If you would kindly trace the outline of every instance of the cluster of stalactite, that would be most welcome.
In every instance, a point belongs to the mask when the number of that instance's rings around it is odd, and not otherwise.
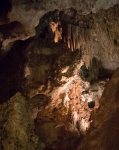
[[[68,47],[69,48],[73,51],[77,49],[80,49],[81,45],[82,42],[86,42],[82,40],[80,33],[80,27],[69,24],[67,24],[62,26],[64,27],[63,31],[62,38],[65,43],[66,47],[67,45]]]
[[[41,34],[46,34],[46,33],[48,29],[48,33],[47,34],[49,34],[51,39],[51,41],[53,37],[54,39],[55,44],[61,40],[65,43],[65,45],[73,51],[75,51],[77,49],[81,49],[81,46],[85,44],[84,33],[84,29],[88,27],[89,25],[86,19],[86,17],[82,18],[82,16],[78,14],[75,10],[69,10],[70,13],[64,12],[63,11],[59,12],[60,11],[56,10],[55,11],[47,13],[47,14],[43,16],[43,17],[40,21],[38,27],[36,29],[37,32]],[[45,36],[47,37],[49,35]],[[52,34],[53,32],[53,36]],[[44,21],[45,20],[47,21]],[[47,30],[46,29],[47,27]]]
[[[54,32],[54,42],[56,43],[60,41],[58,40],[63,40],[64,44],[65,42],[65,46],[66,46],[73,51],[77,50],[78,49],[83,49],[83,45],[85,45],[85,40],[83,35],[82,37],[83,30],[85,29],[80,30],[82,29],[78,26],[73,25],[69,24],[62,23],[58,22],[57,23],[53,22],[50,22],[50,29],[51,27],[53,34]]]

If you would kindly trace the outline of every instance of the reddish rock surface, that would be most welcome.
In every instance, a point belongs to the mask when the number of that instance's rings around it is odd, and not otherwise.
[[[118,139],[119,131],[119,125],[118,127],[119,121],[119,68],[117,69],[116,69],[114,74],[110,80],[107,84],[104,92],[101,99],[100,100],[100,106],[96,113],[94,117],[94,121],[93,121],[90,129],[87,133],[87,135],[83,140],[80,145],[77,149],[78,150],[117,150],[119,149],[119,137]]]

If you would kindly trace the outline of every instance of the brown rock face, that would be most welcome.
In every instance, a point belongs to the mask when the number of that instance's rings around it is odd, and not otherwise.
[[[33,120],[30,117],[27,110],[24,97],[19,93],[17,93],[7,102],[2,105],[0,105],[0,149],[2,150],[15,149],[19,150],[22,149],[24,150],[29,149],[34,150],[38,148],[39,146],[38,141],[38,136],[35,135],[34,128]]]
[[[96,113],[95,118],[94,116],[94,121],[92,124],[90,129],[87,134],[87,137],[85,137],[81,144],[77,149],[78,150],[96,150],[94,149],[101,150],[107,150],[112,149],[117,150],[118,148],[119,138],[118,140],[119,129],[118,125],[119,121],[118,117],[119,115],[119,105],[118,98],[119,80],[119,68],[117,69],[116,69],[114,74],[111,79],[106,86],[106,87],[101,99],[100,100],[101,102],[100,107]]]
[[[27,61],[24,68],[25,72],[24,76],[25,78],[25,82],[23,88],[24,93],[27,97],[27,105],[29,108],[29,112],[32,118],[35,119],[36,132],[42,142],[49,147],[51,147],[54,149],[61,149],[65,150],[70,149],[75,150],[78,143],[81,139],[86,133],[90,126],[92,119],[90,119],[91,113],[93,111],[93,107],[87,105],[92,105],[95,95],[100,96],[99,87],[100,83],[90,85],[89,81],[82,80],[79,74],[82,63],[80,59],[80,54],[77,49],[77,51],[73,52],[62,45],[57,43],[46,46],[48,45],[39,44],[36,38],[26,48],[25,54],[27,58]]]

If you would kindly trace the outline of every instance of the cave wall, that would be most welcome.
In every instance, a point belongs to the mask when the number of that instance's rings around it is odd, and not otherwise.
[[[80,55],[80,51],[73,52],[66,47],[62,44],[53,43],[49,45],[50,44],[47,45],[44,41],[44,45],[43,43],[39,43],[39,39],[35,39],[31,43],[30,42],[26,48],[25,52],[25,56],[27,60],[25,64],[24,73],[25,73],[24,77],[26,81],[26,82],[24,85],[24,91],[26,91],[26,95],[29,95],[29,97],[34,97],[33,96],[31,91],[33,90],[35,92],[35,88],[36,90],[35,96],[37,94],[38,90],[42,93],[47,91],[47,94],[53,91],[53,88],[56,87],[63,86],[61,85],[67,82],[61,78],[68,78],[74,75],[75,70],[79,71],[80,70],[80,66],[78,69],[78,65],[80,65],[81,58]],[[31,96],[30,95],[31,92]]]
[[[32,150],[39,149],[41,144],[39,143],[39,139],[35,134],[34,129],[34,125],[33,121],[30,117],[28,113],[28,109],[26,107],[26,101],[24,97],[19,93],[17,93],[8,101],[2,105],[0,105],[0,149],[3,150],[14,149],[19,150],[24,149],[22,150],[30,149]]]
[[[86,133],[85,131],[89,128],[90,120],[91,110],[86,103],[82,102],[81,93],[91,90],[89,81],[98,80],[99,72],[104,71],[103,75],[108,69],[111,72],[118,67],[118,30],[119,22],[118,17],[119,5],[109,8],[119,1],[94,1],[88,2],[66,1],[64,2],[60,1],[56,2],[52,1],[28,1],[13,1],[8,2],[10,4],[3,9],[0,6],[0,10],[5,17],[1,16],[0,24],[0,51],[1,55],[0,66],[0,78],[1,82],[0,91],[1,102],[5,101],[19,91],[26,97],[27,105],[29,109],[29,113],[32,119],[35,120],[36,132],[39,137],[41,142],[56,149],[70,149],[75,150],[77,145]],[[109,149],[110,144],[105,146],[105,142],[101,141],[102,133],[96,141],[94,141],[89,137],[82,142],[83,145],[78,146],[84,149],[92,148],[102,149],[102,147]],[[92,128],[96,128],[101,121],[102,112],[99,111],[105,109],[109,112],[105,107],[106,100],[110,98],[105,96],[104,103],[101,98],[101,106],[98,112]],[[80,77],[83,73],[80,69],[83,63],[85,63],[85,69],[90,72],[87,79],[84,75],[81,79]],[[108,128],[104,122],[94,132],[89,134],[93,134],[95,139],[100,129],[105,130],[103,129]],[[111,96],[118,97],[117,91],[114,90]],[[52,10],[56,16],[59,19],[53,20],[52,15]],[[74,116],[78,114],[81,118],[78,120]],[[43,28],[42,36],[39,36],[40,32]],[[104,135],[106,139],[108,135],[108,131]],[[57,37],[56,43],[54,43],[54,37]],[[105,112],[104,119],[106,118],[108,113]],[[112,145],[116,146],[114,141],[112,139]],[[110,103],[110,101],[108,107],[112,110]],[[114,117],[119,113],[115,111]],[[106,120],[108,125],[112,123]],[[88,138],[92,142],[88,144]],[[97,95],[98,87],[97,91],[93,93]],[[108,74],[105,78],[109,78]],[[97,100],[99,104],[99,96]],[[110,116],[109,120],[113,120]],[[98,139],[101,143],[97,143]],[[117,83],[114,78],[114,83]],[[112,85],[108,84],[109,88]],[[5,31],[7,27],[7,32]],[[54,11],[57,8],[58,10]]]
[[[24,45],[22,41],[17,41],[12,48],[8,53],[2,54],[1,53],[0,64],[0,80],[1,84],[0,89],[0,103],[2,103],[6,101],[17,92],[21,92],[22,90],[22,84],[24,72],[24,64],[26,60],[26,59],[23,53],[24,53],[21,47]],[[22,45],[20,48],[19,45]]]
[[[103,91],[99,94],[98,92],[99,88],[99,84],[98,84],[92,88],[87,80],[83,76],[81,79],[81,71],[80,69],[83,63],[81,57],[80,50],[72,51],[63,44],[65,43],[54,43],[50,42],[46,43],[45,39],[43,40],[37,37],[27,40],[27,46],[25,46],[24,52],[26,60],[27,60],[24,65],[24,81],[22,86],[23,90],[22,90],[27,100],[27,104],[31,118],[35,120],[35,126],[36,134],[40,137],[40,141],[44,143],[49,147],[51,147],[54,149],[64,149],[62,150],[70,149],[75,150],[78,143],[85,134],[90,125],[89,119],[91,115],[91,110],[88,106],[88,102],[85,102],[86,97],[84,97],[84,101],[81,100],[82,91],[87,92],[87,98],[91,99],[91,95],[88,94],[89,89],[93,91],[94,95],[98,95],[98,99],[99,99]],[[39,44],[39,39],[43,41]]]
[[[72,15],[69,17],[65,11],[61,18],[62,25],[63,39],[67,46],[72,49],[73,52],[76,49],[81,49],[83,57],[83,60],[86,62],[86,66],[89,67],[93,57],[96,57],[101,64],[100,65],[106,69],[111,70],[113,70],[118,67],[118,48],[119,50],[118,43],[118,29],[119,23],[118,16],[119,6],[114,7],[107,10],[102,10],[95,14],[91,14],[84,16],[79,15],[73,11],[72,10]]]
[[[93,122],[91,127],[87,134],[87,137],[84,138],[81,144],[77,149],[78,150],[94,150],[96,149],[101,150],[105,150],[112,149],[117,150],[119,141],[118,139],[119,129],[118,125],[119,119],[118,120],[119,110],[119,98],[118,94],[119,88],[119,68],[117,68],[114,73],[112,77],[108,82],[106,86],[105,90],[100,101],[101,104],[94,118],[94,122]]]
[[[25,81],[23,81],[24,75],[24,65],[26,65],[25,59],[32,59],[32,55],[40,55],[38,56],[34,56],[33,60],[41,59],[34,63],[33,65],[31,60],[27,63],[31,65],[30,69],[26,68],[27,69],[38,73],[33,77],[28,77],[30,81],[33,84],[37,82],[41,82],[40,84],[47,84],[50,77],[50,82],[55,80],[57,85],[61,85],[56,80],[57,76],[61,76],[60,72],[63,65],[59,67],[58,65],[58,61],[62,61],[64,59],[68,61],[66,62],[75,66],[75,56],[77,60],[81,58],[85,63],[88,70],[89,68],[89,81],[97,80],[99,75],[109,78],[114,69],[118,67],[118,47],[119,49],[118,40],[118,29],[119,23],[118,14],[119,6],[113,6],[115,7],[104,10],[99,11],[95,14],[91,13],[87,15],[83,16],[78,14],[76,10],[72,9],[68,9],[64,11],[60,11],[56,10],[52,12],[47,13],[40,21],[38,25],[35,29],[36,37],[33,37],[34,40],[30,39],[23,42],[18,40],[23,38],[20,37],[23,36],[25,41],[26,35],[25,30],[22,24],[16,21],[8,24],[2,25],[0,27],[2,37],[1,42],[1,56],[5,58],[1,58],[1,66],[4,66],[4,67],[1,67],[1,85],[1,96],[2,101],[6,100],[12,95],[14,95],[15,91],[21,91],[22,81],[26,87],[25,92],[27,88]],[[60,22],[60,28],[62,28],[62,39],[59,40],[59,46],[57,42],[57,47],[53,49],[53,45],[51,46],[44,46],[45,42],[49,45],[53,43],[53,39],[55,36],[55,32],[53,33],[49,25],[50,21],[54,21],[55,23]],[[9,79],[6,77],[13,68],[14,71],[16,66],[17,70],[11,75],[10,75]],[[35,54],[25,54],[26,56],[24,58],[25,49],[29,49],[29,53],[33,51],[36,51],[31,53],[37,53]],[[40,46],[41,51],[49,51],[47,55],[41,54],[43,53],[38,51]],[[43,28],[42,34],[44,34],[46,38],[39,37],[39,34]],[[62,46],[63,42],[70,49],[62,50],[66,48]],[[35,39],[41,41],[41,45],[38,45],[38,42],[34,43]],[[75,67],[70,67],[69,75],[74,70],[71,70]],[[44,47],[50,47],[55,54],[46,48]],[[68,59],[71,59],[71,55],[73,55],[73,59],[71,63]],[[33,70],[32,67],[34,65],[38,66]],[[6,45],[5,50],[3,47],[4,43]],[[13,57],[19,58],[16,61]],[[71,48],[72,52],[68,52]],[[2,70],[5,66],[7,72],[5,69]],[[19,42],[12,42],[17,40]],[[29,48],[24,48],[28,46],[29,44]],[[63,58],[63,51],[65,56]],[[11,56],[15,54],[17,56]],[[40,65],[41,62],[44,65]],[[16,79],[10,79],[14,77]],[[7,91],[7,94],[4,92]],[[14,63],[14,67],[12,66]],[[7,97],[4,99],[3,97]],[[17,85],[17,87],[14,86]]]
[[[55,11],[45,14],[41,19],[37,27],[36,28],[36,35],[46,40],[47,43],[53,42],[53,38],[54,38],[54,42],[59,42],[63,41],[67,47],[71,49],[72,51],[79,50],[83,61],[85,62],[86,66],[90,71],[90,81],[97,78],[97,80],[99,75],[101,79],[103,75],[104,77],[109,79],[114,69],[118,67],[118,26],[119,22],[118,17],[118,11],[119,7],[117,6],[112,7],[114,8],[110,8],[107,10],[102,10],[95,14],[91,13],[87,15],[79,15],[76,10],[75,10],[71,8],[64,11],[55,10]],[[52,27],[51,25],[52,22]]]

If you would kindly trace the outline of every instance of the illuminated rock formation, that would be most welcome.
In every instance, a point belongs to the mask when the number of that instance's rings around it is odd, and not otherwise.
[[[116,116],[118,115],[118,102],[113,106],[111,100],[116,97],[118,100],[118,84],[117,80],[118,73],[114,75],[110,82],[106,85],[107,91],[104,92],[105,97],[101,98],[106,84],[110,78],[113,72],[119,65],[119,51],[119,38],[118,34],[119,22],[118,15],[119,9],[118,0],[93,0],[89,1],[75,0],[61,0],[57,1],[51,0],[20,0],[3,0],[5,1],[0,3],[0,104],[11,98],[14,100],[10,100],[10,107],[14,106],[13,113],[8,115],[8,120],[4,120],[7,122],[4,126],[3,115],[1,118],[1,125],[2,129],[5,128],[5,134],[7,135],[2,134],[1,139],[0,148],[7,150],[9,145],[10,149],[11,150],[16,148],[25,150],[30,148],[34,150],[38,148],[42,150],[52,149],[57,150],[76,150],[77,145],[84,150],[103,149],[118,149],[112,139],[112,141],[108,138],[108,133],[103,130],[109,128],[107,124],[111,124],[111,115]],[[35,133],[33,131],[32,124],[29,123],[30,119],[27,114],[26,108],[21,96],[19,94],[15,95],[16,92],[21,92],[26,99],[26,105],[30,116],[35,125]],[[103,134],[97,134],[102,129],[106,135],[104,137],[111,141],[113,146],[109,144],[106,148],[101,140]],[[13,124],[11,124],[12,128],[15,122],[15,128],[20,134],[16,136],[16,131],[12,135],[8,128],[9,123],[9,116]],[[26,118],[26,123],[24,119],[23,126],[19,125],[20,118],[19,113]],[[3,109],[5,107],[4,112],[1,108],[2,115],[8,114],[8,109],[5,102]],[[114,84],[116,88],[113,92],[108,89]],[[11,137],[10,142],[6,142],[8,134]],[[18,113],[18,120],[14,115]],[[39,146],[38,143],[37,135],[39,138]],[[117,111],[117,115],[113,112],[113,111]],[[112,135],[112,137],[116,137],[116,134]],[[1,129],[0,133],[4,133]],[[18,99],[18,106],[16,103]],[[17,147],[13,148],[15,144]],[[115,129],[110,132],[116,131]],[[30,130],[33,134],[31,135]]]
[[[118,137],[119,131],[118,123],[119,121],[118,117],[119,113],[118,109],[119,109],[118,95],[119,85],[119,68],[117,69],[116,69],[114,74],[111,79],[107,84],[103,96],[102,94],[102,98],[99,100],[101,101],[100,105],[101,105],[95,115],[94,120],[89,131],[87,135],[87,137],[85,137],[81,144],[77,149],[78,150],[89,150],[102,149],[106,150],[111,149],[118,149],[118,143],[119,141],[117,137]]]

